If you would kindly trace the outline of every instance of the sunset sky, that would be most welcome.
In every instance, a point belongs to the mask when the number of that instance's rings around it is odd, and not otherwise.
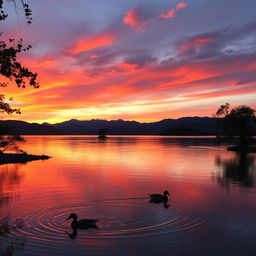
[[[21,10],[17,16],[11,2],[7,7],[9,18],[1,24],[2,38],[23,38],[24,42],[32,45],[32,49],[20,57],[23,64],[39,74],[40,88],[17,88],[13,84],[0,90],[6,95],[14,97],[13,106],[21,107],[22,115],[11,118],[32,122],[49,122],[54,123],[75,118],[80,120],[97,119],[121,119],[147,122],[160,120],[166,118],[177,118],[185,116],[210,116],[220,104],[228,102],[232,105],[246,104],[255,107],[256,103],[256,0],[188,0],[184,1],[164,0],[95,0],[91,1],[79,0],[27,0],[33,12],[33,24],[27,26]]]

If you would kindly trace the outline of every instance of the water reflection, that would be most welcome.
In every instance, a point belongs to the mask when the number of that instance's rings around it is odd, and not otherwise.
[[[95,224],[91,224],[93,225],[88,225],[82,228],[72,227],[72,233],[71,233],[67,231],[65,232],[70,238],[71,239],[76,239],[78,233],[78,229],[83,230],[84,230],[98,229],[98,226]]]
[[[77,235],[77,228],[73,228],[72,230],[74,231],[71,233],[70,234],[67,230],[65,233],[71,238],[69,239],[76,239]]]
[[[169,208],[168,200],[161,201],[152,199],[150,199],[149,203],[151,203],[163,205],[164,208],[167,209]]]
[[[23,251],[25,244],[23,238],[16,238],[15,240],[9,239],[9,237],[13,231],[17,230],[22,228],[23,222],[19,219],[12,220],[9,216],[10,210],[6,208],[12,200],[17,201],[19,198],[19,194],[17,188],[20,184],[24,177],[24,174],[20,171],[20,167],[25,164],[10,164],[8,165],[1,165],[0,168],[0,228],[0,256],[9,256],[13,255],[15,251]],[[2,244],[3,239],[6,241]]]
[[[12,223],[12,221],[9,217],[5,217],[0,220],[0,246],[1,244],[0,251],[0,256],[11,256],[13,255],[15,251],[24,251],[25,247],[25,241],[23,237],[16,238],[15,240],[10,239],[10,241],[8,238],[12,231],[14,231],[18,229],[21,229],[23,225],[22,221],[18,220],[15,221],[15,223]],[[1,243],[1,239],[3,238],[5,239],[5,243],[3,246]]]
[[[255,155],[251,154],[239,153],[237,153],[233,158],[229,159],[222,158],[219,154],[215,160],[216,166],[220,169],[217,171],[216,178],[217,182],[222,186],[227,187],[229,187],[230,183],[234,183],[244,187],[256,187],[256,174]]]
[[[162,137],[160,138],[156,137],[155,140],[161,142],[161,144],[166,145],[170,145],[189,146],[210,146],[217,145],[217,142],[215,138],[211,136],[205,137],[199,138],[201,137],[195,136],[181,136],[183,137],[177,136],[174,136],[170,137]]]
[[[24,178],[24,174],[19,170],[21,164],[16,164],[12,165],[1,165],[0,168],[0,207],[7,204],[9,200],[15,196],[16,199],[18,196],[16,192],[16,186],[20,184],[22,179]]]
[[[143,255],[151,256],[164,255],[171,251],[173,255],[185,256],[190,255],[249,255],[255,248],[256,210],[255,206],[256,194],[252,189],[250,194],[244,189],[233,189],[231,193],[227,193],[211,179],[213,170],[218,169],[218,179],[230,182],[241,182],[242,177],[234,179],[226,166],[233,166],[229,169],[236,169],[230,162],[235,161],[240,169],[247,169],[248,180],[256,163],[246,157],[246,161],[238,157],[234,158],[233,152],[226,151],[226,147],[215,145],[212,138],[201,139],[195,138],[152,137],[148,136],[126,137],[116,136],[100,142],[96,136],[28,136],[26,140],[25,150],[38,154],[44,154],[54,156],[47,161],[35,161],[18,167],[13,165],[0,169],[0,194],[4,203],[0,204],[0,256],[9,255],[23,256],[70,255]],[[70,222],[63,222],[72,211],[80,216],[87,216],[100,219],[99,229],[80,230],[70,227]],[[148,192],[161,192],[168,188],[172,197],[168,202],[149,202]],[[22,219],[25,224],[19,228],[13,228],[16,219]],[[243,254],[237,253],[239,248],[245,249]],[[224,253],[222,248],[228,248],[230,252]],[[17,194],[21,200],[13,200]],[[1,216],[9,216],[4,221]],[[10,199],[3,199],[6,195]]]

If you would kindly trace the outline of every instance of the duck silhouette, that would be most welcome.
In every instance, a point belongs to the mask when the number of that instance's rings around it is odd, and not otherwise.
[[[170,196],[169,192],[167,190],[163,192],[163,196],[162,194],[149,194],[150,198],[150,202],[157,203],[166,203],[168,200],[168,195]]]
[[[72,213],[66,220],[73,219],[72,223],[71,221],[71,226],[73,230],[80,229],[84,229],[84,230],[92,228],[98,228],[96,224],[96,222],[100,219],[84,219],[78,220],[77,214],[76,213]]]

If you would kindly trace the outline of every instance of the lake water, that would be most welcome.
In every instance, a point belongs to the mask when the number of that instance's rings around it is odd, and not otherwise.
[[[255,255],[256,243],[256,179],[255,154],[240,156],[225,150],[226,146],[215,145],[212,138],[187,138],[140,136],[113,136],[104,141],[92,136],[26,136],[26,143],[21,147],[29,153],[51,155],[51,159],[43,161],[36,161],[25,164],[0,165],[0,256],[9,255],[30,256],[48,255],[53,256],[64,255],[125,255],[129,256],[150,255]],[[70,221],[64,221],[73,211],[80,218],[99,218],[97,228],[73,232]],[[149,202],[148,193],[161,193],[166,189],[172,194],[167,204],[155,204]]]

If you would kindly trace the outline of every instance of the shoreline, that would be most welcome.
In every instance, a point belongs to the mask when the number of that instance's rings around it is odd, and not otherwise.
[[[0,153],[0,165],[4,164],[21,163],[26,163],[31,161],[40,160],[46,160],[52,157],[45,155],[35,155],[24,153],[19,154],[11,153]]]

